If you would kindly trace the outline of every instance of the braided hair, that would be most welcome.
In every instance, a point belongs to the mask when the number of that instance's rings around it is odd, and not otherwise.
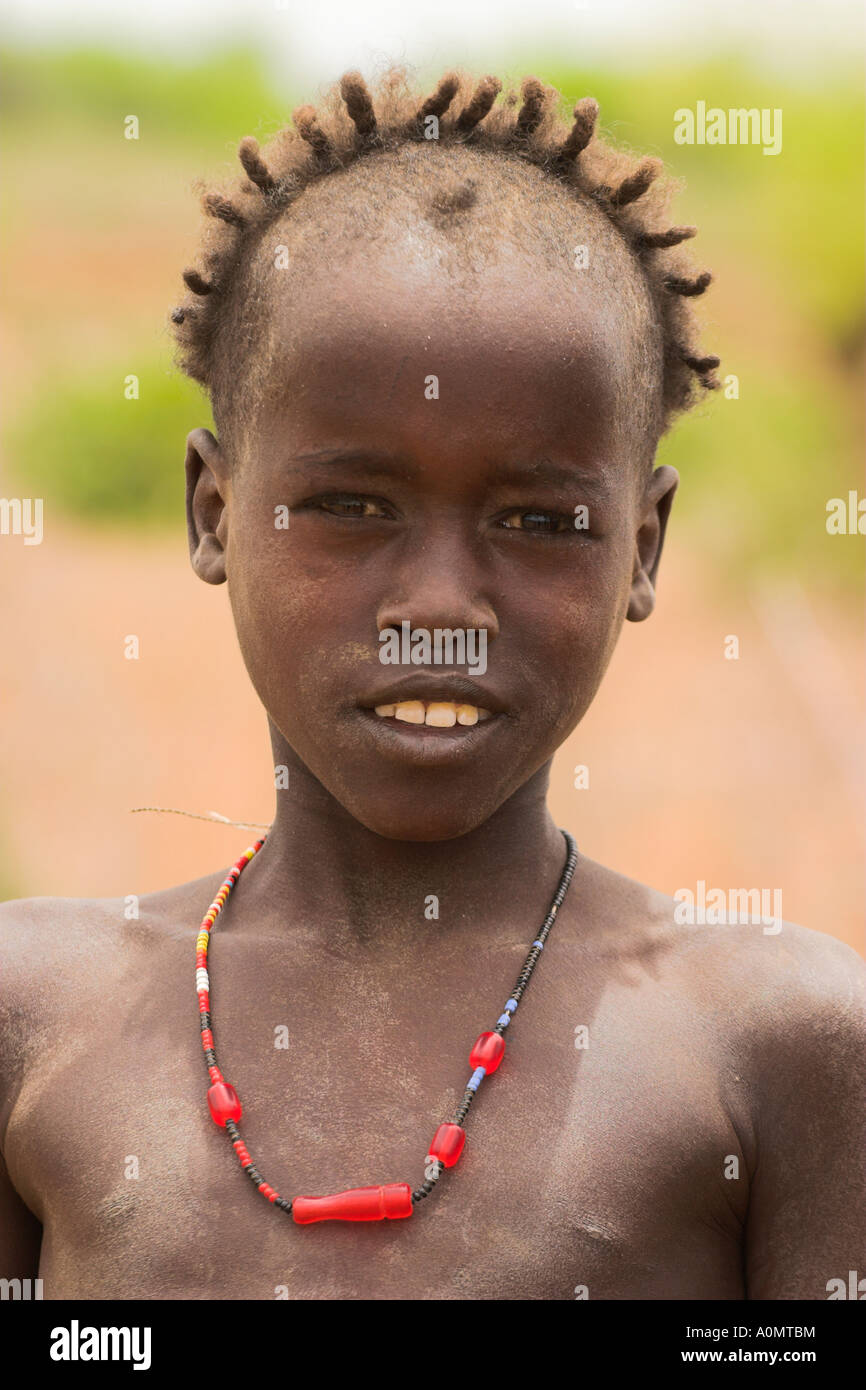
[[[534,166],[584,208],[595,208],[627,247],[648,294],[661,361],[656,375],[658,407],[651,415],[657,438],[677,415],[720,384],[715,374],[720,358],[702,354],[696,343],[697,325],[690,301],[704,292],[713,278],[708,271],[696,275],[675,248],[695,234],[696,227],[664,225],[673,184],[661,176],[663,162],[650,156],[637,162],[597,136],[598,103],[589,97],[578,101],[568,122],[562,115],[560,93],[531,75],[496,104],[503,85],[494,75],[475,80],[459,72],[447,72],[423,101],[412,91],[405,70],[394,66],[380,78],[375,99],[359,72],[348,72],[325,93],[321,114],[309,104],[293,111],[293,125],[278,132],[262,152],[255,138],[246,136],[238,148],[245,179],[228,190],[202,189],[202,205],[206,219],[200,266],[182,272],[189,295],[171,314],[182,369],[209,391],[216,418],[229,416],[228,398],[246,383],[245,417],[254,403],[248,358],[262,351],[262,337],[248,323],[267,294],[249,278],[249,264],[268,232],[288,215],[309,186],[365,160],[368,201],[391,196],[393,165],[377,180],[374,163],[384,155],[416,154],[424,184],[430,183],[427,151],[473,152],[503,198],[514,184],[514,165]],[[439,227],[456,226],[466,236],[464,215],[476,201],[477,178],[465,177],[450,189],[440,185],[428,198],[427,214]],[[246,332],[237,331],[246,316]],[[265,371],[258,363],[259,383]]]

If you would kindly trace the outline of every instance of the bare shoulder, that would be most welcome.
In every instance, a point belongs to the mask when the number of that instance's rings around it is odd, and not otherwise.
[[[171,932],[175,923],[196,929],[203,913],[196,914],[203,902],[207,905],[225,875],[224,870],[144,895],[112,898],[31,897],[0,902],[0,959],[6,972],[23,987],[30,977],[44,976],[44,967],[98,969],[100,957],[132,937],[145,942],[164,932]]]
[[[208,903],[223,875],[217,874],[135,898],[68,898],[48,896],[16,899],[0,902],[0,974],[4,985],[0,993],[0,1099],[10,1074],[37,1053],[63,1019],[74,1016],[79,1030],[88,1016],[98,1026],[96,1010],[107,989],[126,980],[132,966],[140,972],[149,955],[155,959],[159,945],[193,937],[201,917],[201,901]]]
[[[7,1026],[17,1012],[38,1005],[39,996],[54,979],[65,977],[81,959],[81,947],[84,942],[97,943],[108,938],[108,924],[122,907],[120,900],[98,899],[80,899],[41,896],[0,902],[0,966],[3,974],[4,988],[0,997],[0,1018]]]
[[[792,1112],[810,1106],[813,1119],[839,1105],[849,1107],[859,1092],[861,1113],[866,1099],[866,963],[856,951],[830,934],[783,921],[777,934],[766,937],[748,936],[749,928],[737,929],[746,933],[736,970],[731,968],[743,1006],[743,1033],[754,1061],[753,1071],[765,1096],[787,1094]]]
[[[727,999],[741,1021],[757,1040],[770,1045],[776,1039],[787,1047],[833,1028],[855,1034],[866,1027],[866,963],[856,951],[830,934],[779,919],[771,925],[756,923],[685,927],[692,935],[689,953],[701,991],[722,1005]]]
[[[575,939],[585,932],[590,948],[630,975],[630,982],[658,983],[674,998],[687,999],[707,1021],[721,1047],[735,1051],[739,1060],[750,1056],[755,1064],[755,1073],[796,1076],[804,1070],[858,1056],[858,1072],[866,1055],[866,963],[856,951],[830,934],[756,912],[749,913],[732,889],[725,908],[687,911],[689,905],[585,859],[582,878],[575,876],[576,891],[570,917]]]

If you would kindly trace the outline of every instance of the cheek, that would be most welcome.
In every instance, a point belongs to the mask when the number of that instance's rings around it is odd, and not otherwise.
[[[251,680],[266,705],[272,709],[274,696],[297,680],[300,664],[296,657],[308,647],[308,634],[316,632],[316,584],[293,566],[288,532],[274,529],[271,517],[257,518],[255,525],[238,526],[232,531],[227,549],[227,585],[238,642]]]
[[[520,655],[509,646],[515,660],[526,660],[527,675],[538,693],[538,716],[562,738],[583,715],[595,695],[612,656],[625,619],[631,582],[631,548],[625,536],[566,557],[561,568],[552,571],[542,593],[529,592],[513,617],[522,637]]]
[[[344,561],[325,567],[307,549],[292,545],[289,531],[274,531],[259,519],[257,526],[237,531],[227,557],[229,595],[238,642],[248,674],[265,708],[295,748],[309,751],[324,712],[330,720],[335,704],[345,704],[347,689],[355,689],[377,671],[375,640],[363,641],[368,625],[374,631],[376,622],[365,621],[358,608],[358,585],[350,581],[351,567]]]
[[[351,609],[358,607],[357,557],[330,544],[324,546],[305,516],[287,515],[288,505],[279,487],[264,483],[254,498],[243,497],[233,509],[227,548],[227,575],[233,610],[246,630],[269,629],[286,633],[337,633],[342,621],[349,622]]]

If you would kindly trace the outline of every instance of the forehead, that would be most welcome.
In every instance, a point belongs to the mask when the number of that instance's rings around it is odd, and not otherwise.
[[[371,248],[329,275],[308,278],[298,299],[272,308],[273,339],[268,410],[361,420],[370,418],[383,429],[396,411],[429,431],[433,414],[454,426],[475,418],[479,429],[507,434],[517,426],[568,432],[611,421],[626,364],[617,335],[605,319],[604,308],[585,288],[559,286],[559,294],[549,297],[521,263],[506,257],[476,280],[442,272],[434,260],[400,259],[399,241],[385,252]]]
[[[458,151],[456,165],[426,161],[424,182],[386,182],[387,194],[377,201],[362,179],[362,161],[332,183],[327,177],[307,191],[275,239],[286,248],[282,267],[270,258],[271,246],[260,248],[256,287],[265,311],[258,345],[265,370],[260,391],[264,418],[337,417],[359,424],[372,417],[383,430],[395,414],[428,430],[434,425],[431,404],[436,401],[437,423],[508,436],[515,430],[554,440],[579,436],[608,449],[623,445],[623,423],[634,419],[635,366],[648,358],[646,338],[652,322],[649,295],[627,249],[596,206],[582,206],[536,167],[508,171],[508,180],[496,180],[473,152]]]

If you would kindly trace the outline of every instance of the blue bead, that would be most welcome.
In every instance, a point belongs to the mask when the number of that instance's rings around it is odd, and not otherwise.
[[[497,1021],[497,1025],[502,1026],[508,1026],[510,1022],[510,1014],[504,1012]]]
[[[513,1013],[518,1006],[518,1001],[512,998],[505,1003],[504,1010],[509,1013]]]
[[[543,950],[544,944],[541,940],[536,939],[533,943],[533,947],[537,947]]]
[[[486,1073],[484,1067],[478,1067],[474,1071],[470,1080],[467,1084],[467,1088],[476,1092],[480,1084]]]

